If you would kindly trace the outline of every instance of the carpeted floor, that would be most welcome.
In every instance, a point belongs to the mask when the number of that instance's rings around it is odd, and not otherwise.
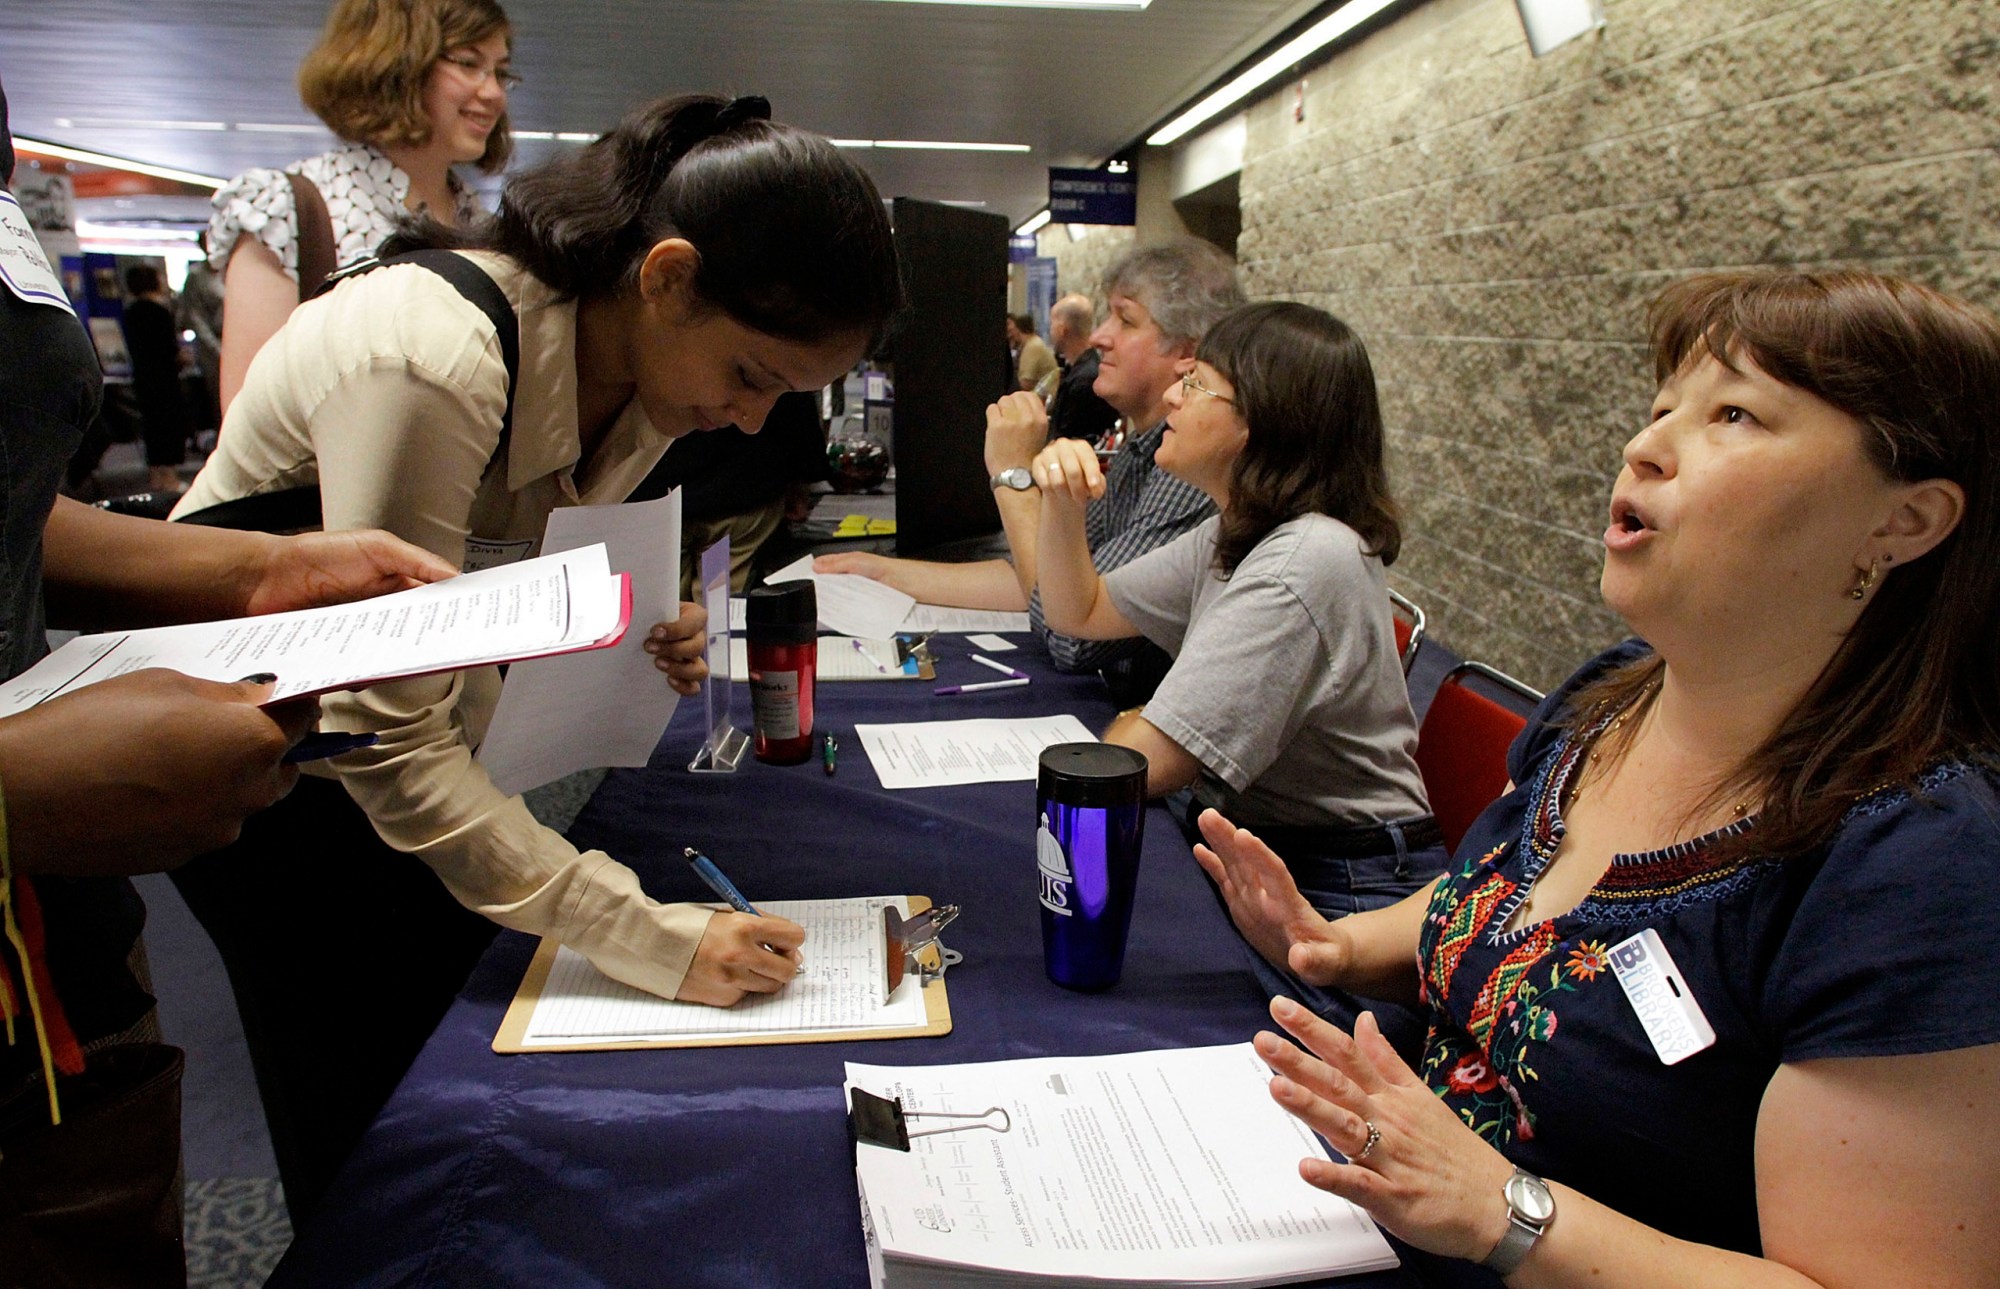
[[[165,1039],[187,1050],[183,1097],[183,1136],[186,1177],[185,1234],[190,1289],[260,1289],[289,1245],[292,1234],[249,1059],[224,970],[211,944],[165,875],[153,875],[135,881],[148,905],[147,946]],[[599,770],[572,776],[527,794],[531,811],[550,826],[565,830],[604,776]]]

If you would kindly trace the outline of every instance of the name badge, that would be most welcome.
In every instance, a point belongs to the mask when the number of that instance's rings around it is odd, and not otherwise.
[[[26,302],[51,306],[75,316],[73,307],[17,200],[10,193],[0,190],[0,279],[14,295]]]
[[[1614,974],[1663,1064],[1673,1065],[1715,1044],[1716,1035],[1656,931],[1649,928],[1612,947],[1608,953]]]
[[[461,568],[461,573],[472,573],[517,562],[527,556],[535,545],[535,540],[496,541],[468,536],[465,546],[465,554]]]

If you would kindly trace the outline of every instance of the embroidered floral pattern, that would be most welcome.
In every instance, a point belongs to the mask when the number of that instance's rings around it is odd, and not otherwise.
[[[1421,1071],[1428,1084],[1476,1131],[1494,1143],[1533,1139],[1535,1123],[1531,1100],[1539,1048],[1558,1036],[1563,996],[1598,986],[1609,969],[1609,942],[1563,931],[1570,915],[1509,928],[1510,921],[1563,840],[1562,799],[1597,729],[1562,739],[1527,786],[1531,796],[1518,839],[1467,862],[1432,894],[1420,947],[1420,979],[1435,1018]],[[1741,820],[1718,832],[1659,851],[1617,857],[1574,912],[1576,921],[1590,926],[1655,920],[1663,910],[1721,897],[1756,879],[1761,860],[1712,861],[1713,842],[1751,825]]]

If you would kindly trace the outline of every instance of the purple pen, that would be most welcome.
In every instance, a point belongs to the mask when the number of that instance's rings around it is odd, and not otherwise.
[[[892,670],[887,666],[858,638],[849,638],[853,648],[872,664],[878,673],[887,674]]]
[[[1013,679],[962,685],[948,685],[934,689],[934,694],[940,696],[953,695],[1005,688],[1024,686],[1030,683],[1030,678],[1023,675]]]
[[[1027,679],[1026,673],[1014,669],[983,655],[973,653],[970,660],[1002,673],[1012,679]]]

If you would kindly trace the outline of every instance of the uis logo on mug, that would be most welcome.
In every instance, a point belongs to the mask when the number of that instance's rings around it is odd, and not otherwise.
[[[1047,909],[1060,916],[1071,916],[1072,873],[1065,850],[1052,832],[1048,819],[1044,816],[1037,831],[1037,858],[1041,885],[1040,902]]]

